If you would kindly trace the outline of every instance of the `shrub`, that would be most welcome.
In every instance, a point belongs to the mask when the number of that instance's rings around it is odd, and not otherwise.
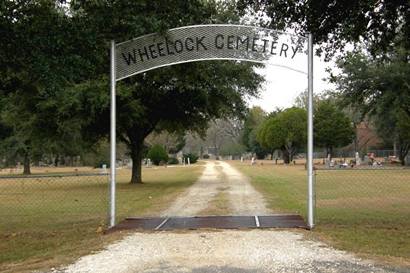
[[[168,164],[171,165],[179,164],[179,160],[177,158],[173,157],[171,157],[170,159],[169,157]]]
[[[151,162],[155,165],[159,165],[161,161],[163,162],[167,162],[168,160],[168,155],[165,149],[160,145],[156,144],[157,145],[153,145],[148,152],[147,157],[151,159]]]
[[[207,154],[204,154],[203,157],[203,159],[209,159],[211,157]]]
[[[193,164],[197,162],[198,158],[198,156],[197,155],[192,153],[187,153],[189,154],[185,154],[183,155],[185,159],[189,158],[191,164]]]

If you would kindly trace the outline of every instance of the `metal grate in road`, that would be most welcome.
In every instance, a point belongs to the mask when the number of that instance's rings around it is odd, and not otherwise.
[[[307,228],[305,221],[300,215],[278,214],[277,215],[261,216],[209,216],[187,217],[172,217],[168,218],[164,217],[154,218],[127,218],[108,231],[136,229],[139,230],[180,230],[213,229],[242,229],[265,228]]]

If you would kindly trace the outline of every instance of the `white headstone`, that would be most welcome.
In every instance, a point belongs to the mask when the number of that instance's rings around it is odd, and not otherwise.
[[[355,157],[356,166],[362,165],[361,164],[361,160],[358,152],[356,152]]]

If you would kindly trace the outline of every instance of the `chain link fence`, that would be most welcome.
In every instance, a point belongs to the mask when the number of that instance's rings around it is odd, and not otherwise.
[[[352,225],[357,224],[377,226],[385,225],[397,228],[401,226],[410,226],[410,168],[386,166],[380,167],[354,167],[326,169],[322,169],[318,168],[315,172],[316,182],[316,195],[317,225],[326,224],[331,224]]]
[[[74,174],[64,173],[66,174],[32,175],[27,176],[19,175],[6,175],[0,176],[0,229],[7,234],[11,232],[23,232],[27,229],[33,230],[45,230],[51,228],[55,228],[87,222],[91,223],[95,226],[105,226],[107,220],[108,202],[108,175],[101,173],[78,173]]]

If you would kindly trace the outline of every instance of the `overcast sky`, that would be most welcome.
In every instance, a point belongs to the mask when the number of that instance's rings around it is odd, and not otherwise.
[[[265,111],[269,112],[278,107],[282,108],[291,107],[295,98],[307,88],[307,76],[305,75],[285,68],[266,65],[265,69],[261,70],[260,73],[265,76],[266,82],[262,91],[260,99],[252,99],[249,103],[250,106],[261,106]],[[323,78],[328,78],[328,73],[324,70],[328,67],[333,67],[334,63],[325,62],[315,55],[314,60],[314,92],[320,92],[327,89],[331,89],[333,86],[326,81],[323,81]],[[306,72],[307,70],[307,56],[305,60],[300,60],[301,64],[306,66]]]

